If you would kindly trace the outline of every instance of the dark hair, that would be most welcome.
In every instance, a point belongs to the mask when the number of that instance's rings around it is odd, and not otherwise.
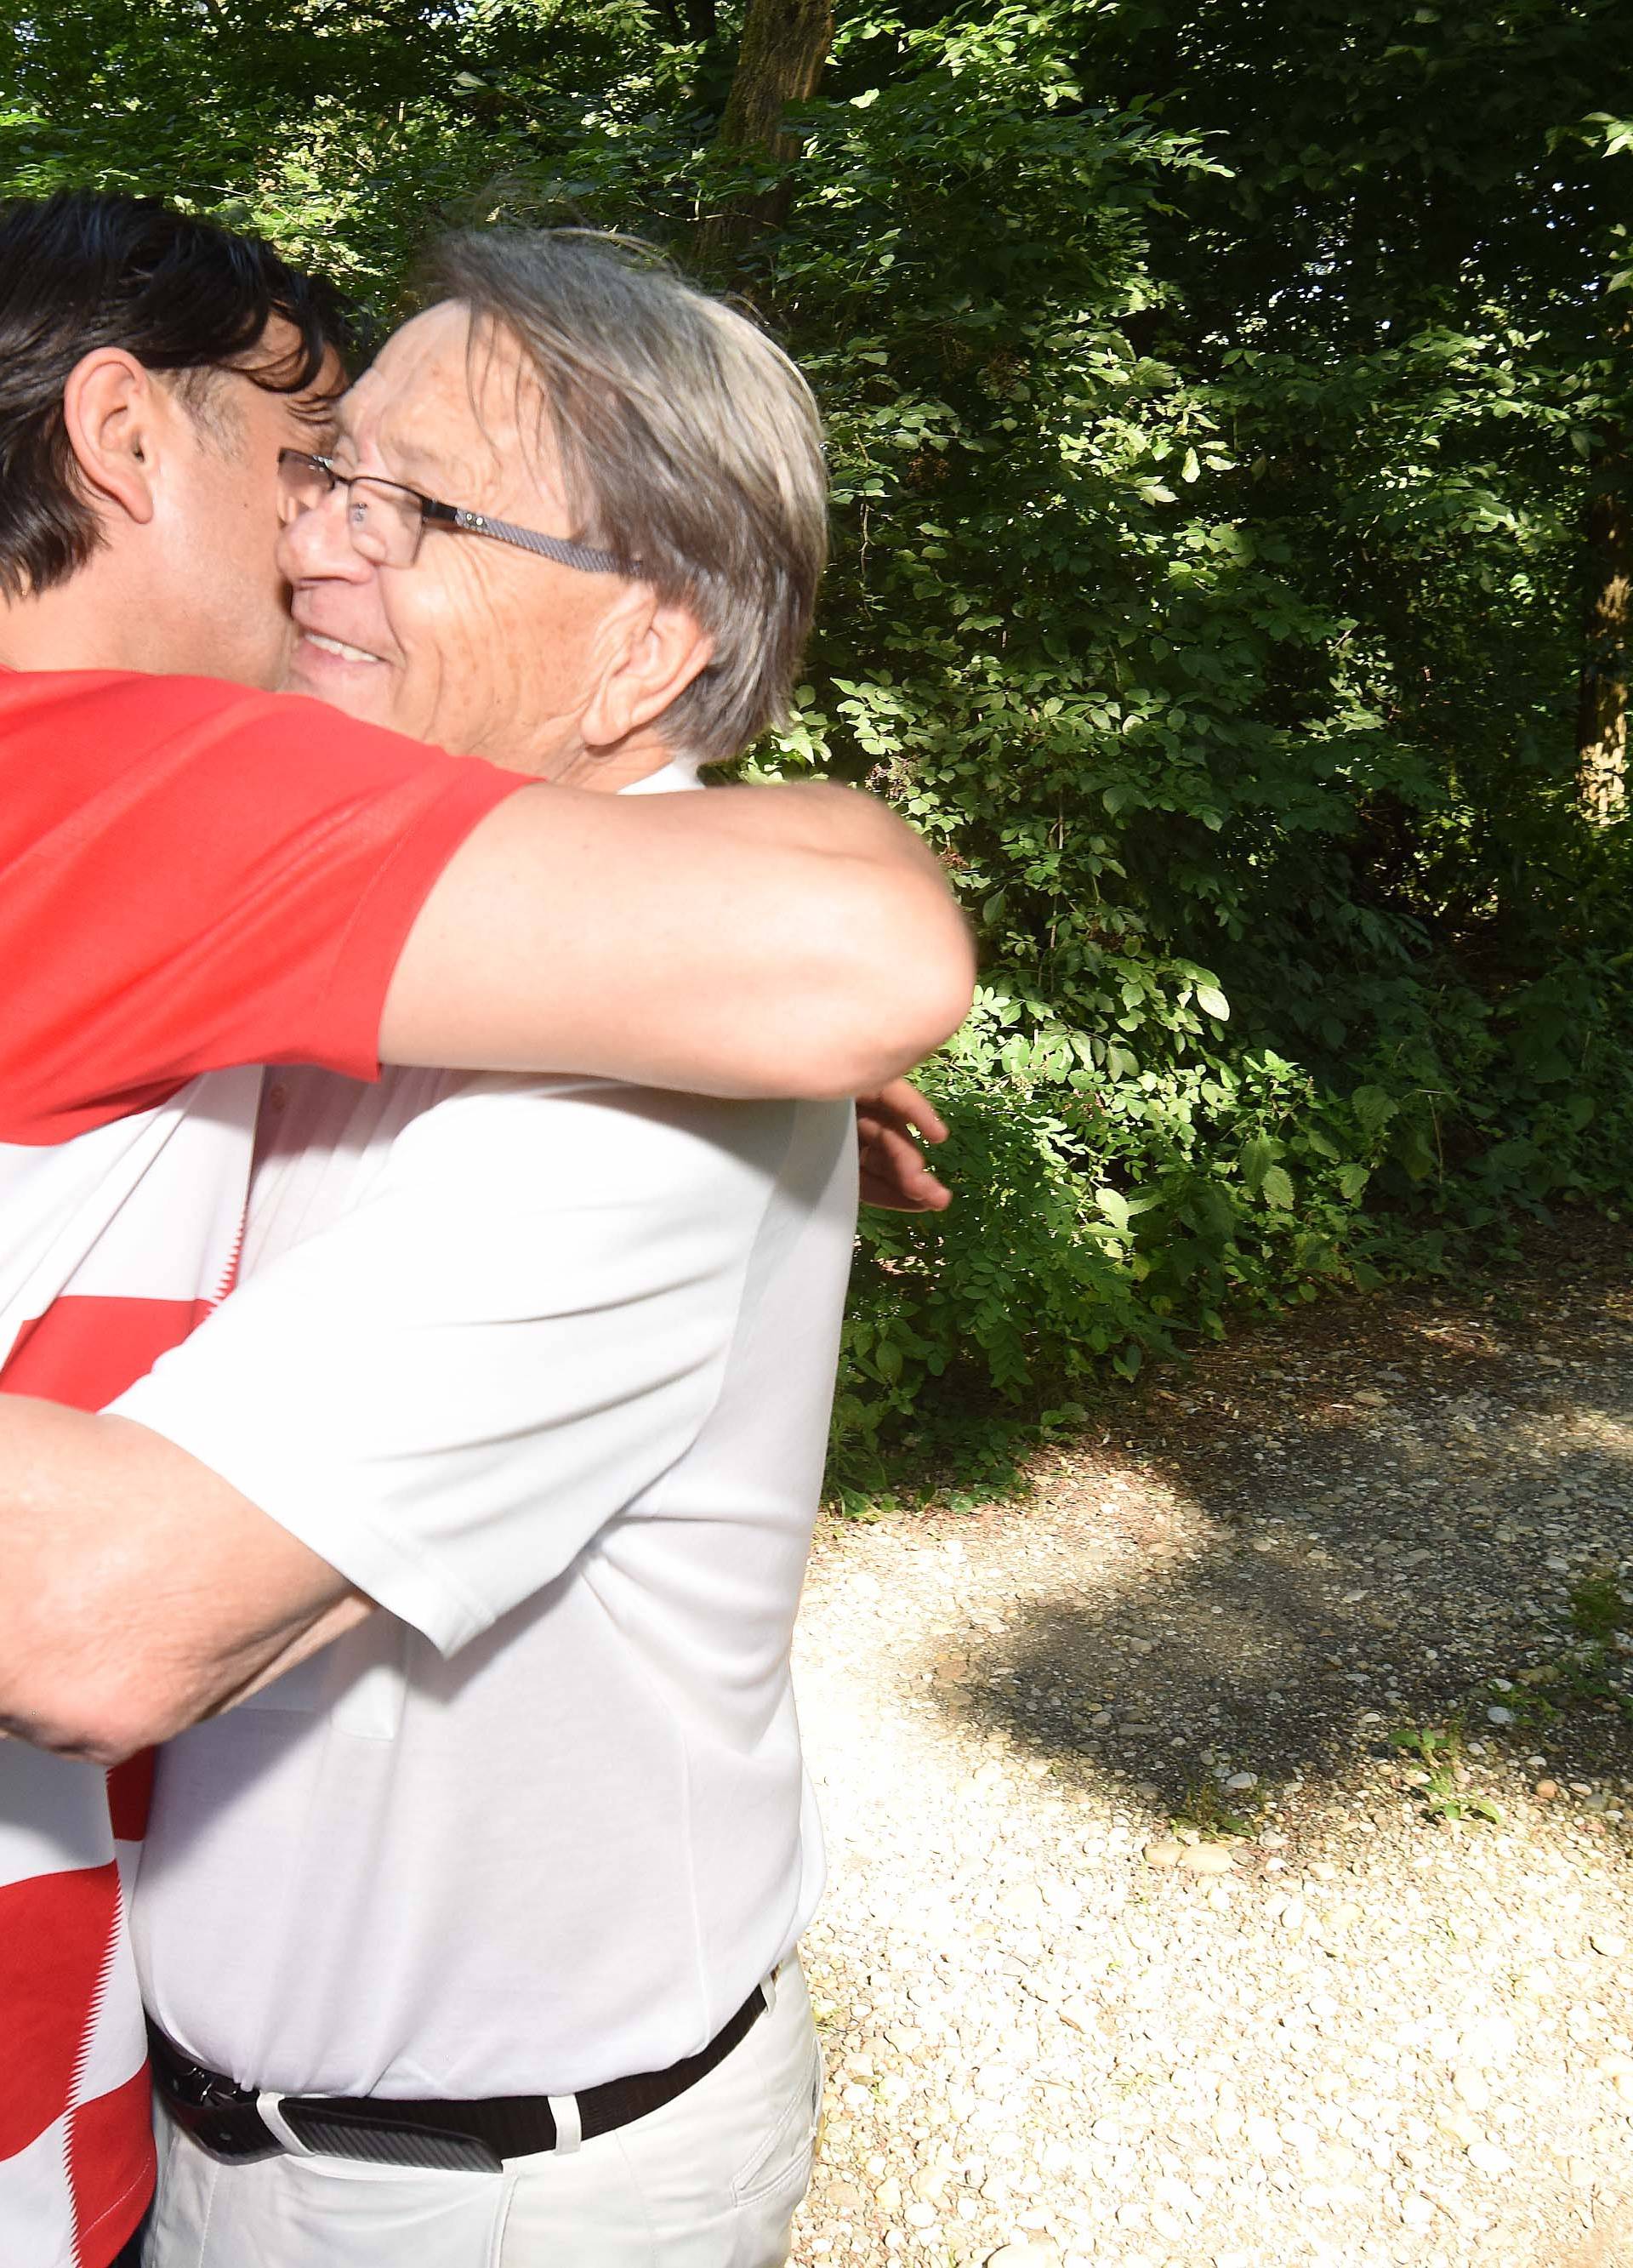
[[[63,387],[81,357],[102,346],[124,349],[151,371],[192,375],[192,403],[202,408],[210,372],[239,364],[258,387],[294,394],[315,383],[327,350],[344,351],[347,335],[339,301],[328,285],[289,268],[264,241],[176,213],[155,200],[70,190],[44,199],[0,202],[0,593],[17,599],[63,582],[87,563],[101,538],[98,519],[84,493],[63,417]],[[293,325],[298,341],[287,355],[259,366],[243,366],[276,316]]]

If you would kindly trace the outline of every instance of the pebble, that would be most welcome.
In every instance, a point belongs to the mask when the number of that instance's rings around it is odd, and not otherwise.
[[[1507,2062],[1514,2054],[1519,2043],[1517,2028],[1512,2020],[1498,2015],[1475,2020],[1463,2027],[1460,2041],[1471,2063],[1485,2068]]]
[[[1012,1886],[1001,1893],[997,1902],[997,1910],[1011,1918],[1036,1923],[1042,1916],[1044,1903],[1041,1890],[1035,1883],[1027,1882]]]
[[[1463,2067],[1453,2072],[1453,2085],[1457,2095],[1472,2112],[1482,2113],[1488,2109],[1491,2101],[1491,2089],[1482,2073],[1473,2067]]]
[[[1177,1863],[1181,1868],[1202,1875],[1222,1875],[1234,1870],[1235,1861],[1229,1851],[1218,1843],[1205,1843],[1181,1847]]]
[[[1476,2170],[1490,2177],[1499,2177],[1513,2172],[1514,2162],[1505,2151],[1486,2140],[1477,2140],[1467,2145],[1466,2155]]]
[[[1596,1953],[1609,1958],[1620,1958],[1627,1950],[1627,1940],[1621,1933],[1612,1931],[1597,1931],[1590,1933],[1588,1943]]]
[[[1159,1870],[1170,1869],[1178,1867],[1183,1855],[1184,1846],[1175,1840],[1165,1839],[1146,1845],[1144,1856],[1150,1866]]]

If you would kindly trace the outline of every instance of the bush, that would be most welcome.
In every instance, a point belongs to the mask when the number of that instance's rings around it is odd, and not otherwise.
[[[1633,924],[1627,826],[1587,826],[1573,796],[1587,492],[1625,487],[1633,388],[1625,189],[1633,129],[1603,106],[1629,78],[1628,10],[1608,0],[1401,11],[1315,0],[1053,0],[968,12],[846,13],[819,99],[804,110],[791,215],[732,274],[813,377],[830,425],[836,544],[818,635],[790,727],[750,770],[828,770],[887,792],[937,846],[980,934],[985,976],[975,1018],[929,1081],[951,1121],[958,1205],[943,1219],[865,1223],[835,1424],[842,1484],[877,1490],[908,1453],[982,1471],[1084,1386],[1218,1332],[1226,1315],[1501,1248],[1525,1218],[1562,1203],[1620,1207],[1633,1155],[1628,1033]],[[78,0],[14,27],[0,167],[23,189],[77,179],[149,188],[265,228],[389,312],[411,253],[441,217],[570,219],[638,230],[696,263],[697,220],[751,179],[713,147],[733,41],[680,40],[675,11],[505,0],[450,17],[406,0],[304,1],[272,30],[228,0]]]

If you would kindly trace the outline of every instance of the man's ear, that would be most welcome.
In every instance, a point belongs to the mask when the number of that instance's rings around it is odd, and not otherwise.
[[[63,397],[64,423],[70,447],[92,503],[114,506],[131,519],[144,526],[153,519],[160,435],[167,404],[147,369],[127,351],[108,347],[85,355],[68,377]]]
[[[609,616],[597,642],[601,674],[578,724],[586,749],[607,751],[661,716],[710,662],[715,644],[687,608],[660,602],[650,590],[637,585]]]

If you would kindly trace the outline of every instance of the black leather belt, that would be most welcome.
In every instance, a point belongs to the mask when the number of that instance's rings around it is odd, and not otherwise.
[[[515,2096],[459,2102],[285,2095],[279,2097],[278,2113],[302,2146],[314,2152],[384,2163],[459,2169],[497,2170],[505,2158],[552,2150],[558,2140],[555,2117],[547,2096]],[[192,2061],[150,2020],[150,2051],[156,2086],[174,2121],[219,2158],[246,2161],[275,2155],[285,2147],[257,2108],[258,2094]],[[760,1984],[703,2050],[661,2072],[608,2081],[576,2095],[581,2137],[585,2141],[631,2123],[668,2104],[708,2074],[743,2039],[769,2003]]]

